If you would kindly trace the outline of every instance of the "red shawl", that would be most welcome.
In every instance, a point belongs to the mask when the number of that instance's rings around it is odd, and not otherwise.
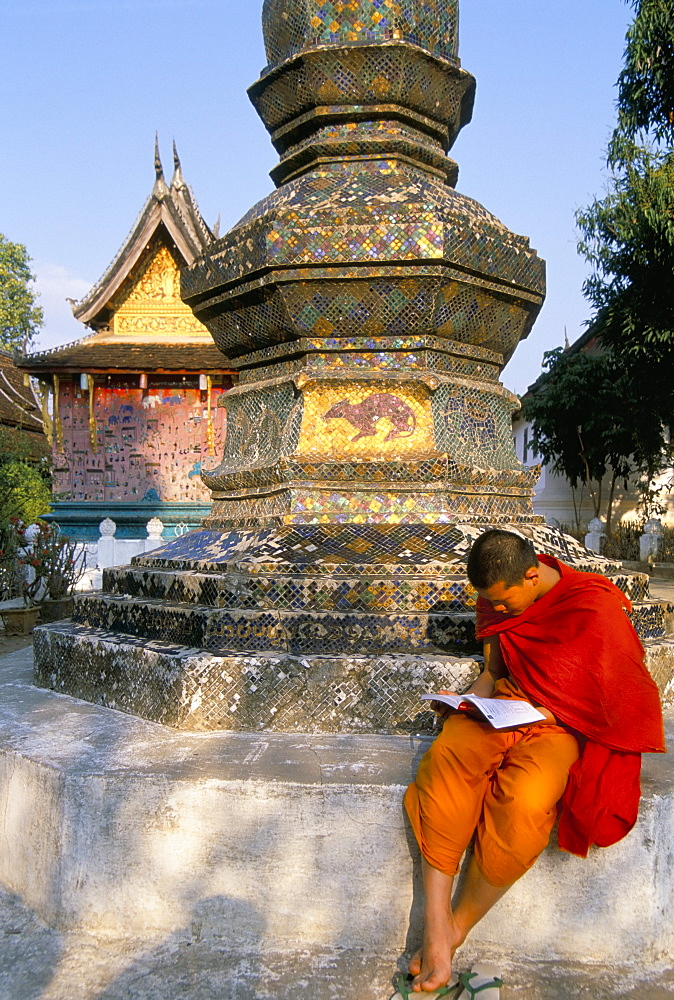
[[[631,610],[630,602],[617,587],[601,575],[577,572],[550,556],[538,555],[540,561],[561,573],[560,581],[519,616],[495,612],[490,603],[480,598],[477,607],[477,634],[480,639],[498,634],[502,656],[513,679],[532,702],[550,710],[560,723],[581,734],[581,757],[572,767],[567,788],[560,804],[559,847],[585,858],[591,845],[608,846],[623,838],[636,823],[640,794],[641,753],[665,751],[660,695],[644,665],[644,650],[623,608]]]

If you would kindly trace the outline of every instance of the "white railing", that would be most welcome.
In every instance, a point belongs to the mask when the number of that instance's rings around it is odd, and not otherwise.
[[[112,519],[106,518],[99,525],[99,538],[97,543],[80,543],[79,550],[86,561],[86,571],[76,586],[76,592],[86,592],[100,589],[102,585],[102,571],[107,568],[129,564],[133,557],[153,550],[165,543],[162,537],[164,523],[156,517],[149,520],[146,525],[147,537],[143,539],[120,539],[116,537],[117,526]]]

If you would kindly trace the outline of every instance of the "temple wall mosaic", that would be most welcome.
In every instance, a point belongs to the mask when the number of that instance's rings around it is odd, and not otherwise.
[[[147,390],[139,390],[137,376],[132,380],[113,376],[110,381],[94,382],[94,413],[96,446],[92,447],[92,434],[89,393],[80,389],[78,379],[61,379],[58,402],[62,435],[54,444],[54,490],[64,500],[97,502],[158,500],[163,501],[208,502],[209,494],[201,479],[202,469],[215,464],[224,444],[226,412],[216,404],[225,391],[223,386],[212,387],[212,455],[208,427],[208,408],[202,392],[190,377],[190,387],[178,379],[154,377]]]
[[[265,0],[262,23],[269,64],[248,92],[281,158],[271,177],[277,187],[181,274],[181,296],[239,375],[238,384],[219,398],[217,456],[202,478],[214,502],[204,526],[104,576],[103,593],[77,599],[72,621],[39,629],[35,639],[38,682],[170,725],[187,728],[266,729],[312,732],[420,732],[432,724],[418,697],[440,686],[464,690],[481,667],[474,627],[475,593],[466,578],[466,555],[474,539],[489,525],[508,526],[578,569],[605,573],[636,601],[631,618],[643,639],[662,638],[667,628],[667,608],[648,600],[648,580],[590,552],[533,514],[532,494],[539,470],[525,468],[515,456],[510,421],[518,400],[499,382],[500,371],[533,324],[545,298],[545,265],[527,239],[511,232],[479,203],[455,189],[459,167],[445,155],[472,114],[475,81],[458,63],[458,0]],[[173,448],[197,462],[195,443],[184,429]],[[198,406],[186,397],[174,412],[179,421]],[[170,297],[176,288],[164,277],[155,292]]]

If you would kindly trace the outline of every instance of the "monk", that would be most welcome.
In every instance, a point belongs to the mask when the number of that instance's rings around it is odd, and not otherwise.
[[[540,723],[497,731],[472,709],[454,711],[434,702],[445,724],[421,762],[416,779],[405,795],[405,806],[423,856],[425,902],[423,946],[410,962],[413,992],[433,992],[450,982],[453,955],[473,927],[533,864],[546,845],[559,814],[558,847],[585,858],[592,845],[606,847],[626,836],[637,820],[642,752],[665,752],[662,714],[658,692],[644,665],[644,650],[625,612],[632,607],[624,594],[603,576],[575,571],[553,557],[536,554],[531,541],[511,532],[492,529],[481,535],[472,546],[467,567],[469,579],[478,592],[477,633],[484,643],[484,669],[470,690],[478,696],[527,700],[546,717]],[[464,851],[474,838],[474,848],[459,896],[453,908],[452,889]]]

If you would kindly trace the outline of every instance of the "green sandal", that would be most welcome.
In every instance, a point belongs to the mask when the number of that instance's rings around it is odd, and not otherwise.
[[[479,994],[483,994],[479,1000],[500,1000],[500,989],[503,985],[503,980],[499,977],[497,968],[492,965],[480,963],[473,965],[471,972],[460,974],[459,979],[460,984],[472,1000]]]
[[[390,1000],[432,1000],[439,1000],[452,994],[457,998],[462,986],[457,978],[453,977],[449,984],[438,989],[432,992],[415,992],[410,988],[414,977],[410,975],[399,972],[394,976],[393,983],[396,992]]]

